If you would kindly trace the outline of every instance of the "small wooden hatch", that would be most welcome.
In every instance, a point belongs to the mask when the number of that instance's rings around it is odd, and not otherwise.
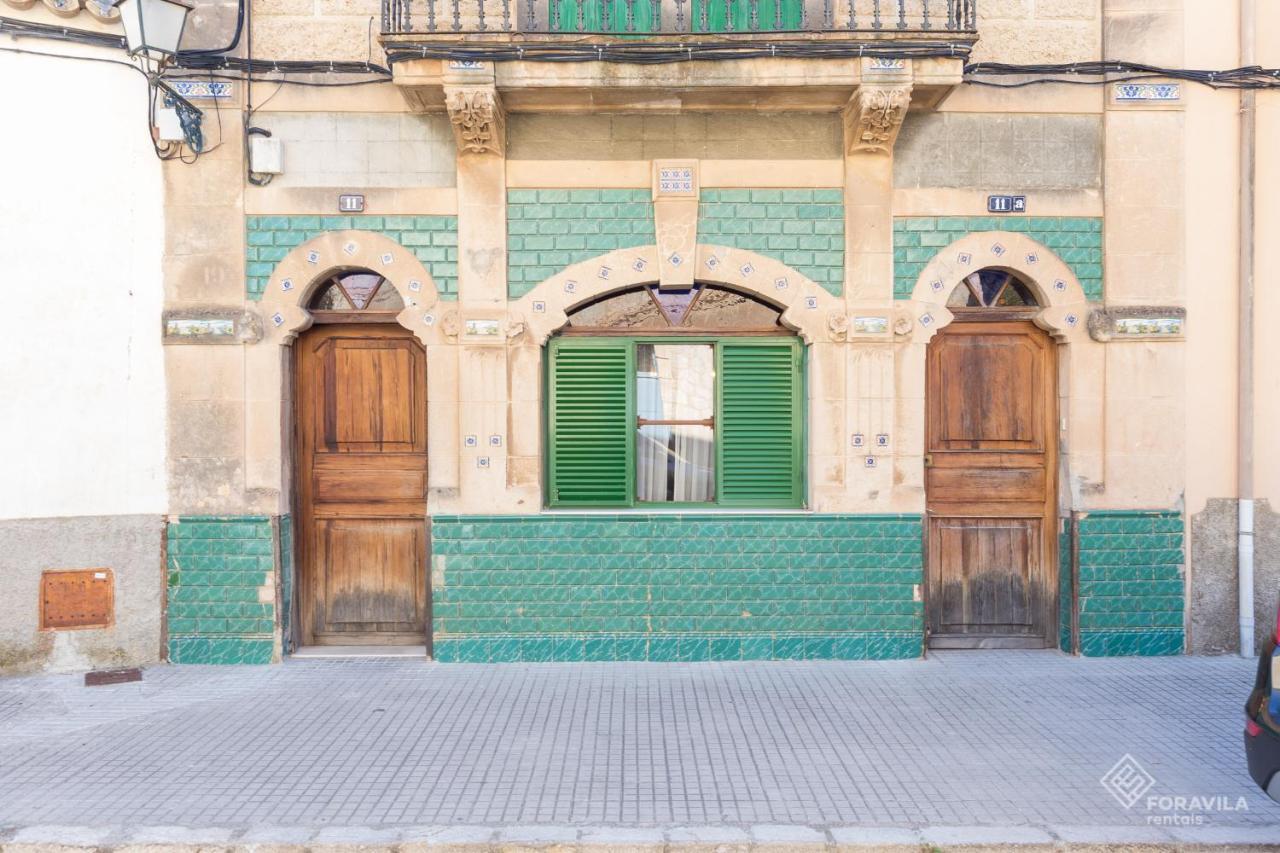
[[[87,568],[89,569],[45,570],[42,575],[40,602],[40,630],[85,629],[111,627],[114,622],[114,584],[112,571],[107,568]]]

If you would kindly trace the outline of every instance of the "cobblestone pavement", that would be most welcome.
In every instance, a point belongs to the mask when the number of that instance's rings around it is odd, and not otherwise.
[[[406,659],[298,660],[270,667],[151,667],[142,683],[85,689],[78,675],[0,679],[0,841],[60,826],[91,835],[116,827],[184,827],[241,836],[250,828],[275,827],[293,833],[402,832],[408,827],[470,827],[480,834],[518,825],[527,833],[588,835],[597,826],[635,838],[721,827],[725,833],[856,832],[848,827],[888,827],[1067,834],[1077,828],[1113,827],[1116,838],[1168,837],[1148,819],[1173,813],[1145,798],[1125,810],[1099,781],[1127,753],[1154,777],[1150,797],[1216,797],[1232,808],[1198,812],[1205,832],[1240,832],[1256,842],[1272,831],[1280,844],[1280,808],[1256,791],[1246,773],[1242,746],[1242,707],[1255,664],[1235,658],[1075,659],[1053,652],[950,652],[923,661],[751,663],[437,665]]]

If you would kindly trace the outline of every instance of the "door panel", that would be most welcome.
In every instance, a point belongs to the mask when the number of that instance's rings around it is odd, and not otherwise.
[[[424,351],[408,331],[396,325],[318,325],[303,335],[296,345],[296,431],[297,441],[300,591],[303,642],[321,644],[425,642],[429,601],[426,583],[426,375]]]
[[[319,522],[320,544],[319,563],[324,567],[326,628],[333,631],[413,631],[418,629],[421,596],[418,584],[417,557],[421,548],[422,525],[413,520],[403,521],[383,519],[332,519]]]
[[[939,332],[929,346],[927,361],[926,489],[928,569],[926,579],[926,610],[933,647],[1032,646],[1049,645],[1056,630],[1056,549],[1052,547],[1055,516],[1056,470],[1056,369],[1053,346],[1045,334],[1029,322],[956,322]]]

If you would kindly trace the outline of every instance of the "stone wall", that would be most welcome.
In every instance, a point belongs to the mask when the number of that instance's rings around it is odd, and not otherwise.
[[[1237,533],[1237,501],[1224,498],[1208,501],[1205,509],[1191,517],[1190,630],[1190,652],[1198,654],[1239,653]],[[1280,602],[1280,515],[1272,510],[1268,501],[1260,500],[1255,503],[1255,559],[1254,564],[1255,648],[1260,647],[1276,629],[1277,606]]]
[[[840,159],[843,155],[840,117],[833,113],[684,113],[649,115],[594,114],[588,115],[547,115],[513,114],[508,121],[508,158],[515,160],[643,160],[663,158],[734,159],[756,160],[764,156],[779,159]]]
[[[974,51],[973,60],[1031,64],[1079,62],[1102,59],[1102,0],[978,0],[978,29],[981,37]]]
[[[938,112],[911,116],[904,124],[894,154],[894,187],[973,188],[991,191],[1033,191],[1099,189],[1102,183],[1102,117],[1098,115],[1052,115],[993,113],[956,113]]]
[[[834,659],[917,657],[922,653],[923,610],[913,593],[922,581],[922,537],[920,516],[776,515],[688,515],[616,514],[517,516],[437,516],[432,523],[432,588],[435,655],[440,661]]]
[[[402,113],[274,112],[257,111],[253,118],[254,126],[270,130],[273,138],[283,143],[285,171],[270,181],[273,188],[302,187],[368,188],[373,187],[453,187],[456,183],[456,147],[447,116]]]

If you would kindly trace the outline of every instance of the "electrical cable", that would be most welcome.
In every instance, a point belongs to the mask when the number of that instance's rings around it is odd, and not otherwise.
[[[338,60],[267,60],[250,58],[230,57],[211,51],[180,52],[171,68],[205,73],[212,79],[240,80],[251,86],[257,75],[274,75],[262,82],[321,88],[369,85],[387,82],[392,76],[391,67],[400,62],[427,58],[455,60],[569,62],[604,61],[645,65],[769,57],[824,58],[880,57],[891,58],[968,57],[971,44],[943,41],[888,42],[877,44],[846,40],[773,40],[766,42],[727,39],[682,43],[672,42],[618,43],[574,41],[508,43],[442,42],[392,45],[387,49],[387,67],[370,62]],[[1190,82],[1216,89],[1280,89],[1280,69],[1250,67],[1221,70],[1179,69],[1122,61],[1108,60],[1060,64],[969,63],[964,70],[964,82],[978,86],[1014,88],[1051,84],[1091,86],[1160,79]],[[108,34],[0,17],[0,34],[124,49],[124,38]],[[367,76],[359,80],[290,80],[291,75]],[[250,27],[238,22],[236,44],[242,31],[251,39]],[[251,13],[246,2],[239,3],[246,21]],[[1013,77],[1030,79],[1002,80]]]
[[[1197,83],[1215,89],[1280,89],[1280,69],[1270,69],[1254,66],[1215,71],[1191,69],[1175,69],[1122,61],[1097,61],[1076,63],[1035,65],[1015,65],[989,62],[968,64],[965,69],[966,82],[1004,88],[1021,88],[1026,86],[1043,84],[1094,85],[1159,78]],[[983,76],[1023,76],[1034,75],[1034,79],[1005,83],[976,79]],[[1103,79],[1079,79],[1083,77]]]

